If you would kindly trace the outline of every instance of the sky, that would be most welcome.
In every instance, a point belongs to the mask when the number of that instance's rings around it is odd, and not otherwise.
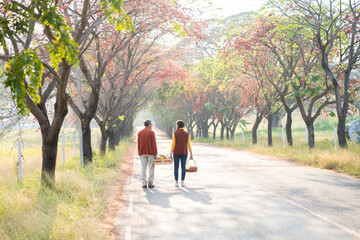
[[[213,4],[214,7],[218,8],[222,8],[222,10],[220,10],[220,15],[222,15],[225,17],[232,15],[237,14],[241,12],[255,11],[260,9],[262,5],[267,1],[263,0],[211,0]]]
[[[243,12],[256,11],[260,9],[262,5],[267,1],[265,0],[180,0],[184,5],[191,6],[195,6],[199,8],[204,12],[203,15],[204,19],[217,17],[222,18],[226,17]],[[208,3],[211,2],[211,4]]]

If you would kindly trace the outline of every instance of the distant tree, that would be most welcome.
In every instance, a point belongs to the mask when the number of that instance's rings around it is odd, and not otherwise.
[[[312,1],[302,0],[287,1],[269,0],[270,4],[286,16],[290,18],[297,23],[313,31],[315,44],[320,54],[321,67],[331,82],[336,100],[336,111],[338,119],[338,137],[340,147],[345,148],[347,147],[345,132],[345,125],[349,107],[350,95],[350,83],[353,70],[359,67],[360,55],[360,41],[359,37],[360,19],[360,2],[356,0],[342,1],[336,1],[332,0],[326,1],[310,0]]]

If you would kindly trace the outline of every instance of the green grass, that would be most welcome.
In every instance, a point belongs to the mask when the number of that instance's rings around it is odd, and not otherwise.
[[[124,138],[114,152],[110,152],[101,158],[96,155],[93,160],[92,166],[80,169],[78,158],[67,159],[65,167],[58,164],[56,172],[56,183],[53,189],[41,186],[40,181],[40,171],[38,170],[24,176],[22,184],[17,183],[16,178],[0,181],[0,239],[101,239],[105,239],[106,235],[102,228],[102,219],[104,215],[104,210],[106,205],[105,201],[107,197],[110,185],[118,179],[118,173],[117,169],[124,155],[133,141]]]
[[[251,131],[244,131],[245,138],[245,142],[243,142],[241,133],[237,133],[236,141],[226,140],[216,140],[199,138],[193,141],[198,142],[215,144],[221,146],[250,151],[256,153],[279,157],[286,160],[301,163],[307,165],[324,169],[330,169],[339,172],[358,177],[360,177],[360,144],[348,140],[348,149],[335,149],[334,144],[334,131],[331,123],[328,123],[319,121],[319,126],[323,126],[323,128],[318,127],[315,131],[315,137],[316,145],[314,149],[310,150],[306,142],[304,128],[297,128],[293,129],[293,136],[294,146],[285,148],[283,145],[282,134],[281,129],[273,129],[273,147],[267,147],[267,134],[266,130],[259,130],[258,144],[252,146]]]

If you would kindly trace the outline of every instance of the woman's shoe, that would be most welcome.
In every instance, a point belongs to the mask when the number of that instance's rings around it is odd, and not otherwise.
[[[184,182],[181,182],[181,187],[185,187],[185,186]]]
[[[174,186],[177,187],[179,187],[179,185],[177,181]]]

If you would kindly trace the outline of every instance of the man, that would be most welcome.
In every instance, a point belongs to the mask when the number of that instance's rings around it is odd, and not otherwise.
[[[152,129],[152,125],[151,120],[146,120],[144,123],[145,128],[138,133],[138,155],[140,156],[141,164],[142,186],[142,188],[154,188],[155,186],[153,185],[154,179],[154,158],[156,157],[157,153],[157,147],[156,143],[155,134],[153,130],[150,129]],[[149,175],[148,182],[146,178],[147,166],[149,166]]]

